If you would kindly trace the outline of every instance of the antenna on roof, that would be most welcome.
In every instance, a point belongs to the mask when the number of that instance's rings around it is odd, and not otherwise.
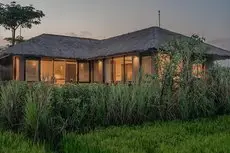
[[[159,9],[158,12],[158,17],[159,21],[158,24],[159,22],[159,27],[161,27],[161,13]]]

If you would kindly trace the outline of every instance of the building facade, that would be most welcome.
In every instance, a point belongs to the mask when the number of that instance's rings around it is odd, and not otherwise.
[[[75,82],[78,83],[122,83],[135,81],[141,69],[142,74],[149,74],[160,73],[158,69],[154,68],[153,58],[156,56],[160,57],[162,61],[167,60],[167,56],[162,56],[157,51],[163,44],[170,40],[180,37],[187,37],[158,27],[152,27],[146,29],[106,39],[102,40],[54,35],[44,34],[33,38],[25,42],[16,45],[6,50],[8,57],[12,58],[12,79],[31,82],[40,81],[57,84],[62,84]],[[230,58],[230,52],[207,44],[209,49],[208,56],[211,64],[214,60]],[[206,66],[199,64],[193,66],[194,71],[202,71],[208,64]]]

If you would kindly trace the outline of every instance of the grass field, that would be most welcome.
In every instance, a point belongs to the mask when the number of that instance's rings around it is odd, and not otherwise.
[[[68,153],[73,153],[71,152],[80,153],[156,153],[216,153],[226,153],[230,152],[230,116],[224,116],[213,119],[203,119],[194,121],[186,122],[179,121],[163,122],[159,122],[148,124],[143,126],[129,127],[116,127],[103,130],[99,130],[88,134],[82,135],[77,135],[73,133],[66,135],[63,140],[63,152]]]
[[[45,151],[44,147],[43,147],[39,145],[32,144],[32,142],[20,135],[11,133],[9,132],[1,132],[0,130],[0,153],[49,153]]]

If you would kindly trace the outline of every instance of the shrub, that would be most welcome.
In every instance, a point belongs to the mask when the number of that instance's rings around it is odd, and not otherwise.
[[[0,122],[4,128],[8,129],[17,130],[23,125],[23,111],[25,103],[25,96],[27,91],[27,87],[26,83],[22,82],[10,81],[11,82],[4,83],[4,84],[0,86]]]
[[[35,143],[39,138],[43,138],[48,136],[49,134],[49,126],[48,121],[50,116],[51,108],[52,88],[44,84],[38,83],[39,84],[34,84],[29,90],[26,95],[26,101],[24,119],[25,123],[24,124],[25,130],[31,137],[32,135]]]

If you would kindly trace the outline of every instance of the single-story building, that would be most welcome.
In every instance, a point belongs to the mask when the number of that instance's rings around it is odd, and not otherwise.
[[[138,73],[140,68],[142,68],[144,74],[149,74],[156,73],[154,69],[152,57],[156,55],[159,48],[168,41],[180,37],[186,37],[186,36],[158,27],[152,27],[141,30],[102,40],[65,36],[49,34],[45,34],[32,38],[25,42],[16,45],[7,49],[0,59],[0,61],[7,57],[12,59],[11,66],[12,64],[12,79],[26,81],[41,81],[58,84],[63,84],[68,82],[87,83],[91,82],[102,83],[124,82],[133,81]],[[217,60],[230,58],[230,52],[226,50],[207,44],[206,43],[208,49],[207,54],[209,64]]]

